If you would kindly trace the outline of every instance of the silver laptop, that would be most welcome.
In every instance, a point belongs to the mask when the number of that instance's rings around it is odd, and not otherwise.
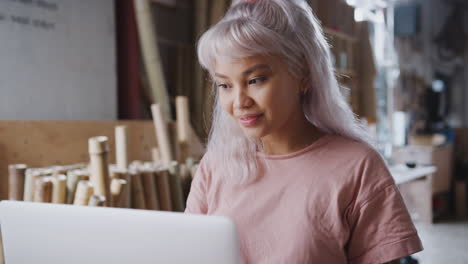
[[[66,263],[70,264],[139,263],[143,264],[150,263],[172,264],[193,263],[207,264],[211,263],[238,264],[240,259],[237,234],[234,223],[226,217],[193,215],[179,213],[125,209],[63,205],[54,204],[1,201],[0,206],[0,228],[3,240],[5,263],[10,264],[37,263],[60,264]]]

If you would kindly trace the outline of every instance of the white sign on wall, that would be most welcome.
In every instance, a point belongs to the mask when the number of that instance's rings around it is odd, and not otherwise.
[[[113,0],[0,0],[0,119],[36,120],[40,119],[59,120],[111,120],[116,118],[117,106],[115,29]]]

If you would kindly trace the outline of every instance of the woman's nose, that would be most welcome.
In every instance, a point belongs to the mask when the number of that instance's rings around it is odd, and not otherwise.
[[[244,108],[248,108],[253,105],[253,99],[251,98],[246,90],[242,88],[237,88],[236,91],[234,101],[234,107],[240,109]]]

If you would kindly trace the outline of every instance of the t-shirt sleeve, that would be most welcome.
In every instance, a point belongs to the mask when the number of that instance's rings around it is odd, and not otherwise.
[[[186,205],[185,213],[196,214],[207,214],[208,209],[207,202],[207,181],[206,183],[207,171],[203,159],[196,172],[192,182]]]
[[[351,231],[351,235],[346,248],[349,262],[351,264],[375,264],[384,263],[413,254],[423,249],[422,245],[400,193],[393,179],[384,162],[377,153],[372,153],[362,165],[361,174],[361,186],[354,203],[352,204],[347,216],[348,223]]]

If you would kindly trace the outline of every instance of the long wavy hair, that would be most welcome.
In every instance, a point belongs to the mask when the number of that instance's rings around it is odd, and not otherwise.
[[[307,92],[302,101],[303,112],[307,120],[322,131],[328,134],[340,135],[345,137],[372,145],[368,134],[350,108],[342,94],[336,78],[330,55],[330,50],[319,23],[308,4],[303,0],[234,0],[231,6],[223,18],[202,35],[198,43],[198,56],[201,66],[207,70],[213,79],[214,69],[217,59],[236,59],[260,55],[275,56],[281,59],[287,66],[291,74],[297,77],[307,77],[306,88]],[[213,89],[214,105],[211,130],[209,135],[206,155],[208,159],[222,165],[222,173],[214,176],[224,177],[228,181],[240,184],[245,184],[256,180],[260,174],[257,159],[257,152],[260,145],[258,141],[247,137],[240,128],[239,124],[222,109],[219,103],[217,89]]]

